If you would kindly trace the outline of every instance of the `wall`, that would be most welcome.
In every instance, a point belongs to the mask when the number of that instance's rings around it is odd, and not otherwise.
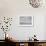
[[[18,19],[19,21],[18,16],[14,16],[12,22],[12,26],[10,27],[10,31],[7,32],[10,33],[10,37],[11,35],[17,39],[15,40],[25,40],[29,39],[29,36],[31,38],[35,33],[37,35],[37,39],[42,40],[44,40],[45,36],[44,38],[44,28],[45,30],[44,25],[45,23],[44,18],[46,17],[42,16],[34,16],[34,23],[33,21],[34,25],[31,27],[22,27],[19,25],[18,24]],[[3,34],[4,35],[3,31],[0,29],[0,30]],[[4,38],[5,37],[1,37],[0,39]],[[3,17],[2,16],[2,18],[3,18]],[[1,33],[0,32],[0,34],[1,34]]]
[[[46,39],[46,17],[45,15],[45,19],[44,30],[44,39]]]
[[[0,0],[0,15],[3,16],[11,16],[20,15],[23,14],[21,15],[25,14],[36,15],[45,15],[46,13],[46,8],[34,8],[30,6],[28,0]]]
[[[14,36],[12,37],[16,37],[16,39],[22,40],[26,40],[30,37],[31,37],[35,34],[36,34],[38,39],[40,40],[44,40],[45,39],[44,36],[44,32],[46,34],[44,31],[45,31],[45,27],[44,29],[45,25],[45,16],[43,15],[46,15],[46,9],[44,8],[33,8],[27,3],[29,3],[28,0],[0,0],[0,16],[7,16],[5,17],[9,16],[7,17],[13,17],[13,20],[11,28],[9,32],[10,33]],[[18,22],[18,17],[19,15],[23,15],[26,16],[24,15],[29,16],[27,15],[31,16],[34,16],[34,26],[32,27],[19,27]],[[2,37],[1,35],[1,37],[0,40]],[[26,1],[26,2],[25,3],[25,1]]]
[[[26,40],[30,38],[28,37],[32,37],[35,33],[37,35],[37,39],[42,40],[44,40],[44,16],[34,16],[34,26],[30,27],[22,27],[18,25],[18,20],[17,16],[13,19],[12,28],[10,32],[15,38],[16,36],[16,39],[22,40]],[[14,31],[14,32],[13,33],[13,31]]]

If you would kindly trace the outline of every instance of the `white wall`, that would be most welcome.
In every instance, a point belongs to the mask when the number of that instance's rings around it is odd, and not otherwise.
[[[21,27],[18,25],[17,24],[18,20],[17,19],[18,19],[16,15],[16,20],[14,17],[12,28],[11,30],[12,32],[11,32],[13,35],[14,36],[18,39],[21,40],[26,40],[30,38],[28,37],[32,37],[35,33],[36,34],[38,39],[40,40],[44,40],[44,16],[34,16],[34,26],[32,27]],[[15,21],[15,22],[14,23],[14,21]],[[15,29],[15,27],[16,27],[16,28]],[[15,32],[13,32],[13,31],[14,31]]]
[[[19,25],[18,24],[18,19],[19,21],[18,16],[13,16],[12,25],[10,28],[10,31],[7,32],[11,34],[9,35],[11,35],[17,39],[15,40],[28,40],[30,36],[31,38],[35,33],[37,35],[37,39],[42,40],[44,40],[45,36],[44,38],[44,28],[45,30],[44,25],[45,23],[44,18],[46,17],[42,16],[34,16],[34,23],[33,21],[34,25],[35,26],[29,27],[22,27]],[[2,30],[0,28],[0,31],[2,31],[3,35],[4,34]],[[0,38],[1,40],[3,37]],[[2,18],[3,18],[3,17],[2,16]],[[0,34],[1,34],[2,33],[0,33]]]
[[[43,15],[46,15],[46,8],[33,8],[27,3],[29,3],[28,0],[0,0],[0,16],[4,16],[8,17],[6,16],[13,17],[13,20],[11,30],[8,32],[12,33],[12,35],[16,37],[16,38],[20,40],[24,40],[29,38],[29,35],[31,37],[35,34],[36,34],[38,39],[40,40],[44,40],[45,39],[44,36],[46,33],[44,32],[45,30],[44,26],[45,28],[45,23],[44,19],[45,21],[45,16]],[[34,26],[32,27],[19,27],[18,23],[17,25],[18,21],[18,16],[20,15],[24,15],[29,16],[27,15],[32,16],[34,16]],[[26,1],[26,2],[25,3],[25,1]],[[44,35],[44,33],[45,33],[45,34]],[[2,37],[1,36],[1,38],[2,38]]]
[[[45,15],[45,19],[44,30],[44,39],[46,39],[46,17]]]
[[[30,15],[34,14],[32,15],[39,15],[37,14],[41,15],[45,15],[46,13],[46,8],[32,8],[29,4],[28,0],[0,0],[0,15],[3,16],[12,16],[24,14],[32,14]]]

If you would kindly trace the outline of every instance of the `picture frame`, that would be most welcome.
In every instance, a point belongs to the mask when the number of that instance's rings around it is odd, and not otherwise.
[[[32,27],[34,24],[34,16],[19,16],[19,26],[24,27],[30,27],[28,26]]]

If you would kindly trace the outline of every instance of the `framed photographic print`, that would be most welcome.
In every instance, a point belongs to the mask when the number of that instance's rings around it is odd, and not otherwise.
[[[19,25],[22,26],[33,26],[34,17],[32,16],[19,16]]]

